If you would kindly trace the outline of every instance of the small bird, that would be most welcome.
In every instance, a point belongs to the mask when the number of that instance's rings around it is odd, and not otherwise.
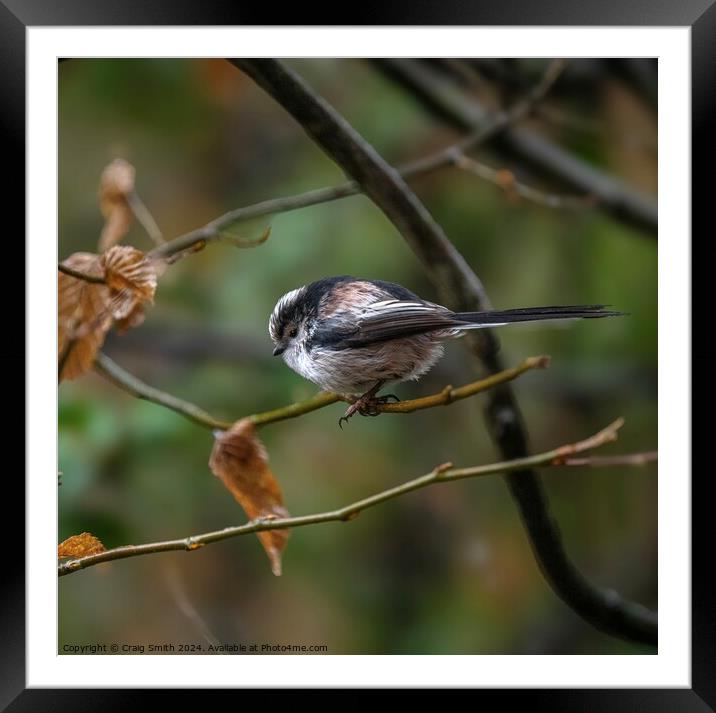
[[[454,312],[443,306],[422,299],[401,285],[384,281],[337,276],[322,279],[288,292],[277,301],[269,321],[269,333],[274,345],[273,356],[280,355],[290,368],[322,388],[351,398],[352,402],[339,422],[339,426],[357,412],[365,416],[378,414],[378,406],[398,397],[392,395],[377,397],[378,392],[387,382],[417,380],[432,368],[444,354],[443,341],[464,335],[465,330],[496,327],[521,322],[616,316],[624,313],[605,310],[603,305],[573,306],[555,306],[475,312]]]

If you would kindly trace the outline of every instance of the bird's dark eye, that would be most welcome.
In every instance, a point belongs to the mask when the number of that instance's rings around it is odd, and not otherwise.
[[[293,327],[289,332],[289,337],[292,338],[296,337],[298,333],[298,329],[295,327]]]

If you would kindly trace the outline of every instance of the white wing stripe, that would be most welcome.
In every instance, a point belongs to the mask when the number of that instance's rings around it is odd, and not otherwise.
[[[367,309],[378,311],[414,311],[418,312],[423,311],[434,312],[436,307],[420,303],[395,300],[387,300],[370,304]]]

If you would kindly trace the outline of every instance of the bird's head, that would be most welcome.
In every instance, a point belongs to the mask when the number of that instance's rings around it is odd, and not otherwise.
[[[297,347],[298,343],[305,334],[306,319],[307,317],[302,299],[305,291],[305,286],[286,293],[280,298],[273,309],[269,322],[269,333],[274,346],[273,355],[277,356],[294,351]]]

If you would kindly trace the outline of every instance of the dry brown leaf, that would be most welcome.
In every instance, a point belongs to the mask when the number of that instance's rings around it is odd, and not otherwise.
[[[264,446],[256,435],[254,426],[249,419],[242,419],[234,424],[228,431],[222,432],[217,436],[210,458],[209,466],[213,473],[218,476],[240,504],[250,519],[265,518],[284,518],[289,514],[283,503],[282,492],[268,464],[268,456]],[[256,533],[270,560],[273,573],[277,576],[281,574],[281,556],[289,535],[289,530],[274,530]]]
[[[58,357],[64,360],[60,376],[60,381],[79,377],[90,369],[112,323],[110,290],[106,285],[92,283],[58,272]],[[91,253],[75,253],[64,261],[65,265],[87,274],[100,276],[103,272],[99,256]]]
[[[146,257],[144,253],[130,246],[113,246],[100,256],[90,253],[75,253],[64,261],[65,265],[81,272],[104,278],[105,284],[91,283],[60,272],[58,278],[58,357],[61,363],[60,381],[79,377],[91,369],[97,354],[114,319],[119,333],[143,323],[145,307],[153,302],[158,275],[165,267],[164,263],[157,263]]]
[[[77,558],[100,553],[105,551],[106,549],[100,540],[90,533],[86,532],[69,537],[58,546],[58,558],[69,558],[67,557]]]
[[[130,329],[141,325],[144,321],[146,316],[145,311],[145,306],[141,303],[137,303],[129,314],[125,317],[118,319],[115,323],[115,328],[118,334],[124,334]]]
[[[122,159],[115,159],[103,171],[100,179],[99,194],[101,211],[106,220],[99,241],[99,249],[102,253],[121,240],[129,230],[133,217],[133,212],[128,202],[128,196],[134,191],[135,169],[131,164]]]
[[[135,326],[143,321],[143,304],[152,303],[157,283],[157,271],[155,263],[147,258],[143,252],[130,246],[114,246],[102,255],[100,260],[112,301],[112,312],[114,319],[122,321],[121,329],[125,330],[130,326]],[[138,308],[142,311],[140,319]]]

